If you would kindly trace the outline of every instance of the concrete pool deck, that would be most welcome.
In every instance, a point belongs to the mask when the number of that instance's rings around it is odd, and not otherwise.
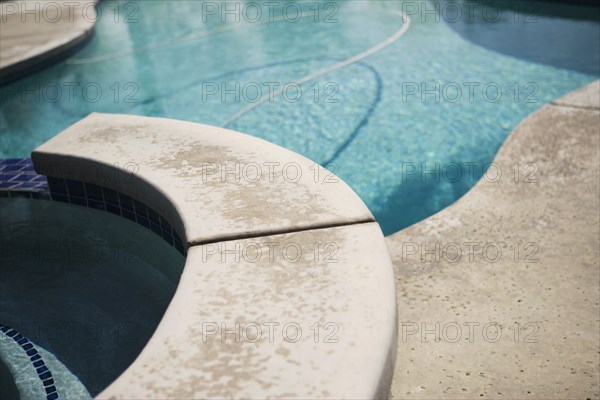
[[[599,187],[600,81],[596,81],[534,112],[515,129],[498,153],[495,162],[501,178],[481,179],[473,189],[451,206],[425,220],[386,238],[395,269],[397,294],[399,336],[396,365],[390,399],[458,399],[503,398],[518,399],[599,398],[599,300],[600,218]]]

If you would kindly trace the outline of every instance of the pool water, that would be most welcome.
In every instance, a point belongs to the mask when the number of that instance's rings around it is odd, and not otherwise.
[[[118,377],[136,358],[154,332],[174,294],[184,263],[184,257],[153,232],[119,216],[89,208],[52,201],[11,198],[0,198],[2,221],[0,231],[0,322],[16,330],[36,346],[50,369],[61,397],[67,392],[73,392],[82,383],[93,397]],[[42,398],[34,394],[43,388],[37,376],[27,377],[25,366],[16,365],[18,373],[16,378],[30,382],[32,393],[21,393],[21,398]],[[10,356],[11,338],[0,346],[2,358]],[[23,350],[17,346],[13,360],[28,362]],[[74,395],[66,398],[84,399]]]
[[[99,2],[100,17],[93,37],[84,49],[60,63],[1,89],[1,157],[26,157],[31,150],[92,111],[160,116],[222,126],[260,137],[302,154],[334,171],[360,195],[378,220],[387,235],[423,219],[454,202],[477,182],[512,129],[531,112],[552,100],[598,78],[599,70],[600,24],[599,7],[538,2],[444,1],[339,1],[283,2],[271,9],[263,8],[259,19],[250,2],[228,2],[241,8],[229,15],[223,12],[224,2],[176,1]],[[277,83],[279,88],[366,51],[387,40],[409,23],[401,13],[411,19],[407,32],[375,53],[309,81],[267,101],[258,101]]]

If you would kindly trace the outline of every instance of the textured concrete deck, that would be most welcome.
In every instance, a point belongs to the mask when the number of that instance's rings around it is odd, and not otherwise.
[[[427,398],[470,399],[493,398],[546,399],[599,397],[599,239],[599,185],[600,85],[596,82],[536,111],[518,126],[495,158],[503,175],[497,182],[483,180],[456,203],[426,220],[387,238],[395,269],[398,305],[399,336],[396,366],[390,397],[394,399]],[[515,163],[519,163],[520,173],[515,180]],[[498,247],[503,252],[496,261]]]
[[[38,0],[36,1],[8,1],[0,3],[0,79],[4,81],[17,78],[45,65],[50,61],[72,50],[85,41],[91,33],[97,17],[94,5],[99,0],[86,0],[57,2],[50,0]]]

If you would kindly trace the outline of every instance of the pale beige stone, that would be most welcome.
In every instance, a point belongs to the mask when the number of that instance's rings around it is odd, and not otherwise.
[[[495,160],[503,174],[500,180],[484,179],[454,204],[426,220],[387,238],[395,269],[398,304],[399,338],[395,373],[391,391],[391,399],[456,399],[507,398],[514,399],[599,398],[599,293],[600,227],[599,181],[600,111],[547,105],[530,116],[515,129],[499,152]],[[478,242],[482,244],[471,254],[465,251],[457,262],[450,262],[454,254],[435,260],[431,256],[412,255],[414,243],[418,249],[457,243],[465,250],[465,242]],[[503,256],[496,262],[488,262],[483,257],[482,248],[485,243],[499,243]],[[503,328],[499,341],[494,343],[496,331],[488,325],[488,336],[483,336],[482,328],[488,322],[498,322]],[[439,342],[434,341],[434,333],[421,338],[422,322],[431,330],[440,322]],[[596,83],[578,92],[599,98],[598,87]],[[454,344],[455,324],[462,326],[462,337]],[[466,323],[479,323],[472,336]],[[515,162],[520,164],[520,174],[515,182]],[[515,261],[515,243],[520,243],[520,253]],[[515,336],[515,323],[523,329]],[[418,334],[410,334],[416,329],[412,322],[420,328]],[[488,261],[496,258],[490,250]]]

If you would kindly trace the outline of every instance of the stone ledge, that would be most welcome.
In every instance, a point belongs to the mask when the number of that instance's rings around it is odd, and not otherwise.
[[[340,179],[315,163],[295,153],[263,140],[236,132],[205,125],[159,118],[94,113],[64,131],[36,149],[32,154],[35,169],[40,174],[96,184],[112,189],[144,202],[169,219],[183,234],[189,245],[255,236],[373,221],[373,217],[357,195]]]
[[[31,155],[36,172],[50,176],[98,185],[117,191],[147,204],[169,219],[187,244],[187,259],[177,291],[153,337],[136,361],[98,398],[384,398],[389,391],[396,348],[396,308],[392,267],[381,230],[364,204],[342,180],[306,158],[258,138],[215,127],[165,119],[123,115],[92,114],[37,148]],[[206,329],[235,329],[236,323],[263,327],[261,340],[218,335]],[[270,337],[267,323],[279,328]],[[303,333],[295,340],[298,326]]]
[[[95,3],[99,0],[85,0],[73,2],[57,2],[49,0],[36,0],[35,2],[19,0],[0,2],[0,29],[2,29],[2,39],[0,43],[0,80],[3,84],[26,75],[62,57],[81,46],[92,34],[96,19]]]

